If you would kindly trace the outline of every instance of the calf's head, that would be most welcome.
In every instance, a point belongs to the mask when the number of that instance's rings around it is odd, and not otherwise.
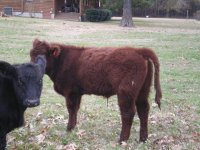
[[[15,65],[11,65],[8,63],[4,62],[0,62],[0,71],[3,76],[12,82],[14,91],[16,96],[18,100],[19,105],[26,107],[31,107],[38,106],[40,103],[40,97],[42,89],[42,80],[45,70],[46,65],[46,61],[45,56],[41,56],[41,55],[37,57],[35,63],[27,63]]]
[[[39,55],[45,55],[46,57],[47,62],[46,67],[46,73],[48,74],[49,70],[50,72],[52,68],[56,63],[56,61],[59,56],[61,52],[61,49],[59,45],[55,43],[50,43],[43,41],[41,41],[37,39],[36,38],[33,42],[33,47],[30,52],[31,61],[34,62],[35,62],[36,59],[35,58]]]

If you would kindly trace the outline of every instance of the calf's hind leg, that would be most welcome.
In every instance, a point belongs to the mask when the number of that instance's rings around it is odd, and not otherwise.
[[[76,125],[77,121],[77,114],[80,107],[81,97],[81,95],[77,94],[72,93],[74,94],[70,94],[66,100],[66,103],[69,115],[68,123],[67,128],[68,131],[72,130]]]
[[[148,122],[149,108],[148,95],[149,97],[150,90],[152,79],[152,75],[153,73],[152,68],[153,70],[151,62],[148,62],[148,69],[146,78],[142,88],[138,96],[138,98],[136,102],[137,111],[140,121],[140,142],[145,142],[148,137]]]
[[[127,141],[129,139],[131,127],[132,126],[133,118],[135,114],[135,105],[134,107],[133,102],[127,95],[123,94],[119,94],[117,95],[118,97],[118,102],[120,110],[121,115],[122,127],[121,131],[120,138],[119,142],[121,143],[123,141]]]
[[[117,93],[118,98],[118,102],[120,109],[122,124],[122,128],[119,142],[126,141],[129,139],[131,127],[132,126],[133,118],[135,114],[136,110],[136,102],[139,93],[145,80],[146,74],[146,69],[145,65],[141,64],[140,67],[140,71],[139,69],[136,73],[135,70],[133,73],[127,74],[127,76],[122,80]]]
[[[146,99],[142,96],[141,95],[137,103],[136,104],[138,114],[140,121],[140,142],[145,142],[148,137],[148,120],[149,108],[149,104],[147,99]]]
[[[118,102],[120,110],[122,123],[122,127],[121,131],[120,138],[119,142],[126,141],[129,139],[130,133],[131,128],[133,120],[136,110],[135,103],[135,99],[136,99],[138,94],[138,90],[134,88],[134,91],[129,92],[125,90],[119,90],[119,92],[117,94],[118,98]],[[131,93],[133,94],[130,94]]]

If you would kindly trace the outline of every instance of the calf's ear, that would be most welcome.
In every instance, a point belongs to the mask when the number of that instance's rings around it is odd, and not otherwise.
[[[17,71],[15,67],[8,63],[3,61],[0,61],[0,74],[1,74],[6,77],[11,78],[16,78],[17,76]]]
[[[60,54],[61,50],[59,46],[57,45],[51,45],[50,47],[50,51],[51,55],[55,56],[53,57],[58,57]]]
[[[47,63],[45,55],[38,55],[35,60],[35,63],[39,65],[41,70],[42,70],[43,74],[45,72],[46,64]]]
[[[35,39],[33,42],[33,47],[37,47],[36,46],[41,44],[43,42],[38,39]]]

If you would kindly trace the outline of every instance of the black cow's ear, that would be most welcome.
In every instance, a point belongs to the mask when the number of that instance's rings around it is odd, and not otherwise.
[[[60,54],[61,50],[59,46],[60,45],[52,44],[50,47],[50,51],[51,55],[55,56],[53,57],[58,57]]]
[[[6,77],[11,78],[16,78],[17,76],[17,71],[15,67],[8,63],[3,61],[0,61],[0,73]]]
[[[38,55],[35,60],[35,63],[39,65],[41,70],[42,70],[43,74],[45,72],[46,64],[47,60],[46,62],[46,58],[45,55]]]

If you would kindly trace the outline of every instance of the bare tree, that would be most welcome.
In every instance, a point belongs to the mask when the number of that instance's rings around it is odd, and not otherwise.
[[[123,0],[123,14],[122,19],[120,25],[120,26],[125,27],[133,27],[132,12],[132,0]]]

